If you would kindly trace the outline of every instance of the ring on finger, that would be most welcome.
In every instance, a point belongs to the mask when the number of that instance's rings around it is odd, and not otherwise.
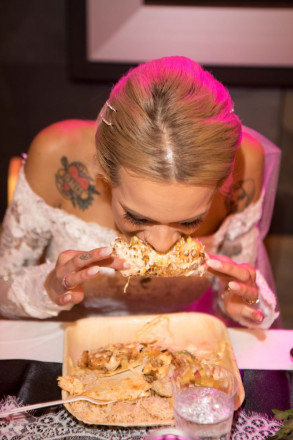
[[[255,299],[257,300],[252,300],[242,297],[242,299],[246,304],[253,305],[259,303],[259,298]]]
[[[68,286],[67,282],[67,278],[69,274],[68,273],[64,275],[62,279],[62,285],[66,291],[70,290],[72,288]]]

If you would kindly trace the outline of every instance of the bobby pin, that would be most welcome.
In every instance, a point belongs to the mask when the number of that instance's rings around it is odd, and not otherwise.
[[[104,123],[109,126],[113,127],[115,125],[113,124],[105,118],[103,114],[101,114],[101,118]]]
[[[112,106],[111,105],[107,100],[106,103],[106,104],[109,109],[115,112],[117,112],[117,110]]]

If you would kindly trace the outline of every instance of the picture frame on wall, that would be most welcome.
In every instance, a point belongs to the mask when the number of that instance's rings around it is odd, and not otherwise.
[[[69,73],[73,80],[116,82],[119,78],[131,68],[142,62],[163,56],[178,55],[188,56],[201,64],[226,85],[253,86],[291,87],[293,83],[293,2],[287,2],[269,0],[264,1],[218,0],[205,1],[189,0],[182,1],[168,0],[68,0]]]

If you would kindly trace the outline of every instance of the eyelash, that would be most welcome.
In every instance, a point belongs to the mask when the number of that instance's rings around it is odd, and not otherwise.
[[[204,219],[197,219],[195,220],[190,222],[180,223],[180,225],[186,228],[192,229],[190,228],[198,227],[202,224],[203,220]]]
[[[123,215],[123,218],[134,225],[142,225],[148,222],[144,219],[139,219],[132,216],[132,215],[127,212]]]
[[[124,219],[134,225],[137,226],[146,224],[148,221],[145,219],[139,219],[134,217],[130,214],[127,211],[123,216]],[[203,221],[203,219],[197,219],[191,222],[179,223],[179,224],[185,228],[190,229],[197,227],[201,225]]]

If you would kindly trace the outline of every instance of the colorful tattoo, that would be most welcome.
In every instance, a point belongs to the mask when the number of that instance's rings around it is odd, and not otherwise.
[[[63,167],[58,170],[56,176],[56,184],[58,189],[64,198],[71,200],[73,206],[85,210],[92,204],[94,194],[99,194],[93,183],[95,181],[90,176],[86,167],[80,162],[73,162],[69,163],[67,157],[63,156],[61,162]]]
[[[255,185],[253,179],[249,179],[245,180],[241,180],[232,184],[226,194],[225,204],[229,214],[242,211],[250,204],[254,197],[255,193]]]

